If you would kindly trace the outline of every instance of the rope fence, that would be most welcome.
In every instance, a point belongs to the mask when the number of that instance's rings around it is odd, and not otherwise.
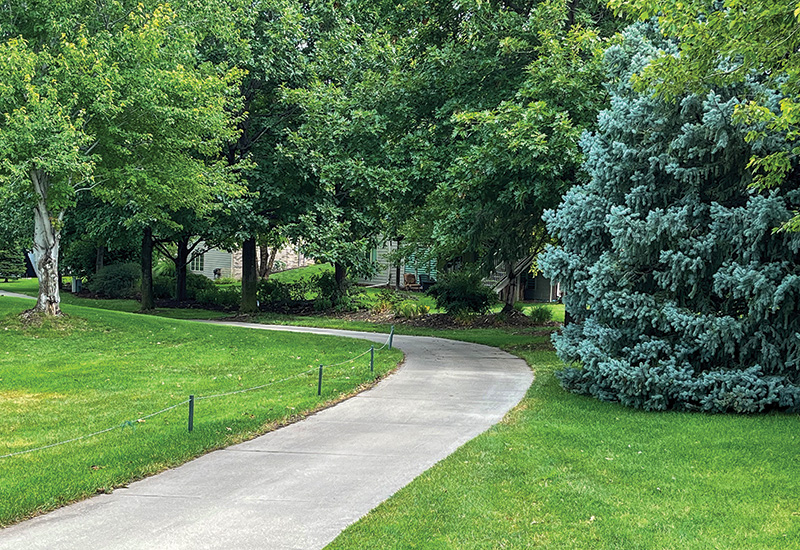
[[[387,348],[391,351],[394,332],[393,325],[386,342],[379,348],[372,347],[359,355],[338,363],[326,365],[321,364],[317,367],[277,380],[251,387],[207,396],[191,396],[187,399],[155,412],[139,417],[134,420],[128,420],[116,425],[88,434],[42,446],[0,455],[0,459],[3,459],[35,452],[95,437],[114,430],[132,427],[145,420],[165,413],[184,405],[189,404],[189,413],[188,432],[193,431],[194,402],[199,401],[226,397],[262,389],[307,375],[318,370],[319,375],[317,395],[321,396],[323,369],[341,366],[352,362],[370,353],[370,372],[374,373],[374,353]]]

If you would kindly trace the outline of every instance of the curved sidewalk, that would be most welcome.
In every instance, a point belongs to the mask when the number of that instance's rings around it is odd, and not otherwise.
[[[34,299],[36,299],[30,296],[12,292],[1,290],[0,291],[0,297],[3,296],[19,298]]]
[[[522,399],[534,376],[524,361],[492,347],[436,338],[395,335],[393,344],[407,354],[403,367],[375,387],[309,418],[239,445],[205,455],[182,466],[134,483],[109,495],[100,495],[0,531],[0,549],[230,549],[307,550],[323,548],[347,527],[427,469],[494,424]],[[382,343],[387,335],[311,328],[227,323],[255,328],[319,333],[360,338]]]

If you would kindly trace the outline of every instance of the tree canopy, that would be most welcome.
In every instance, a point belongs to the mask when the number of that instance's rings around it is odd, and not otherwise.
[[[793,147],[767,153],[753,153],[748,167],[754,174],[753,184],[758,188],[771,188],[781,184],[793,175],[800,149],[800,58],[797,54],[800,43],[800,8],[795,0],[691,0],[687,1],[613,0],[609,3],[618,12],[627,13],[643,19],[657,17],[662,33],[677,40],[677,48],[673,55],[662,56],[654,60],[633,77],[640,91],[648,90],[669,99],[675,99],[687,92],[701,93],[724,85],[742,81],[753,76],[769,84],[770,89],[780,91],[781,97],[779,109],[771,108],[772,97],[769,93],[751,97],[737,106],[731,116],[749,126],[747,139],[753,143],[777,132]],[[800,230],[800,216],[796,215],[782,227],[792,230]]]
[[[60,234],[65,212],[75,204],[77,192],[91,192],[107,201],[126,205],[134,212],[133,219],[146,226],[152,219],[164,219],[170,211],[182,207],[203,210],[209,197],[230,192],[229,182],[220,166],[207,161],[235,133],[231,113],[237,98],[234,92],[241,73],[235,67],[203,61],[197,54],[199,43],[214,31],[211,3],[176,4],[175,8],[157,4],[134,3],[54,2],[44,4],[8,3],[0,16],[0,114],[0,147],[3,151],[2,182],[35,208],[34,252],[40,273],[40,294],[35,310],[59,314],[58,269]]]

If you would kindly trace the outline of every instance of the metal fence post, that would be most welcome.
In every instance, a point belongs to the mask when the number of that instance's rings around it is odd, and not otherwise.
[[[370,372],[374,374],[374,347],[373,345],[370,349]]]
[[[392,325],[391,328],[389,338],[388,349],[391,350],[392,348],[393,339],[394,331],[394,325]]]
[[[194,402],[195,400],[194,395],[189,395],[189,406],[188,427],[188,431],[191,432],[193,431],[194,407]]]
[[[321,363],[319,366],[318,388],[318,396],[321,396],[322,381],[323,375],[323,366]]]

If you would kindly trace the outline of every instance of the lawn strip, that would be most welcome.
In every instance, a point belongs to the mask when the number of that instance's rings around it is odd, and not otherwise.
[[[116,487],[173,466],[212,450],[245,440],[338,401],[372,382],[368,355],[352,363],[326,369],[322,398],[317,396],[317,365],[343,362],[369,349],[371,343],[350,339],[304,334],[252,331],[65,305],[64,310],[73,322],[69,331],[19,326],[13,315],[29,306],[28,300],[4,297],[0,299],[0,417],[0,455],[37,448],[114,427],[110,432],[48,449],[0,459],[0,525],[6,525],[81,498]],[[188,399],[190,394],[200,397],[248,388],[289,377],[295,378],[260,390],[196,402],[194,432],[188,434],[186,404],[141,422],[142,417]],[[376,352],[375,374],[381,376],[395,368],[402,357],[400,350]]]
[[[648,413],[563,392],[553,373],[561,365],[554,353],[534,344],[500,346],[528,360],[537,377],[524,400],[497,426],[461,448],[348,529],[329,546],[328,550],[437,548],[480,549],[523,548],[606,549],[800,549],[800,459],[797,450],[800,439],[800,415],[716,416],[685,413]]]

